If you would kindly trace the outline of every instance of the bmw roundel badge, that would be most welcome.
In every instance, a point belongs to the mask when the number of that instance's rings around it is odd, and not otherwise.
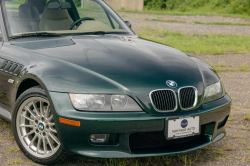
[[[181,121],[181,126],[182,128],[186,128],[188,124],[188,121],[185,119]]]
[[[41,130],[45,129],[44,128],[43,124],[39,124],[39,129]]]
[[[177,83],[175,81],[169,80],[167,81],[166,82],[166,83],[169,87],[173,88],[177,87]]]

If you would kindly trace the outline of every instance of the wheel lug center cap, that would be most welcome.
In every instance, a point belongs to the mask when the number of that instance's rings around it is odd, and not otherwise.
[[[41,123],[39,123],[38,128],[41,132],[42,131],[45,129],[45,124]]]

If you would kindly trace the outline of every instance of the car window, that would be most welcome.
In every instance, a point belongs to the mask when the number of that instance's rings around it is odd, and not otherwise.
[[[1,25],[0,28],[0,41],[2,41],[2,34]]]
[[[82,6],[78,8],[79,12],[81,18],[85,17],[89,17],[93,18],[98,21],[102,22],[110,26],[111,26],[111,24],[104,10],[99,4],[94,1],[92,1],[84,0]]]
[[[29,1],[21,0],[4,0],[5,4],[7,19],[5,19],[9,25],[10,30],[12,35],[19,35],[23,33],[42,32],[67,33],[91,32],[94,31],[103,31],[111,33],[131,33],[131,31],[126,25],[123,21],[106,3],[101,0],[50,0],[45,2],[44,0],[27,0]],[[78,19],[83,19],[78,23],[74,24]]]
[[[115,28],[115,29],[119,29],[120,28],[118,23],[114,20],[112,16],[110,16],[112,22]]]
[[[0,41],[2,41],[2,34],[0,30]]]

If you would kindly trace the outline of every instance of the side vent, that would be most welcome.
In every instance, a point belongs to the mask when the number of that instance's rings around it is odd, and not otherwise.
[[[9,62],[3,59],[0,59],[0,70],[3,70],[6,66],[8,63]]]
[[[19,64],[9,61],[2,59],[0,59],[0,71],[16,76],[18,76],[22,70],[23,68],[23,66]]]
[[[9,72],[12,72],[17,68],[18,64],[13,64],[9,70]]]
[[[9,69],[12,67],[13,63],[9,61],[6,66],[5,65],[4,71],[9,72]]]
[[[14,71],[13,74],[16,76],[18,76],[21,72],[23,68],[23,66],[22,65],[18,65]]]

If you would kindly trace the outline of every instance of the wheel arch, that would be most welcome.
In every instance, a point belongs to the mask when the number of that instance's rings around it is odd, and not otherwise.
[[[19,82],[15,98],[15,102],[21,94],[28,89],[36,86],[41,86],[44,90],[48,90],[47,89],[45,85],[39,78],[34,75],[29,74],[27,75],[23,75],[25,76],[21,77],[21,81]]]

